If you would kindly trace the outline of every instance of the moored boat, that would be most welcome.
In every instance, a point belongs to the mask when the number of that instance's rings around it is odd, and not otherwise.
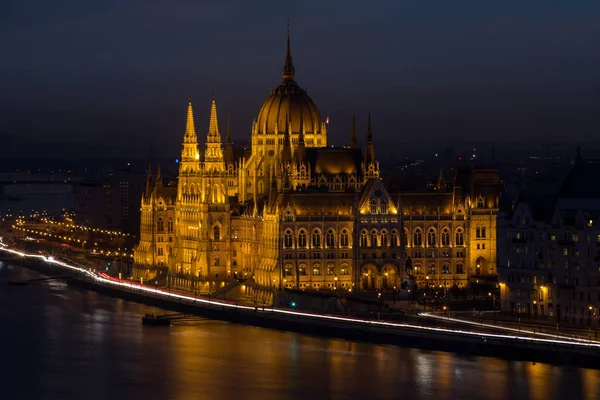
[[[142,318],[142,322],[144,325],[163,326],[169,326],[171,322],[169,318],[162,316],[156,316],[153,314],[145,314]]]

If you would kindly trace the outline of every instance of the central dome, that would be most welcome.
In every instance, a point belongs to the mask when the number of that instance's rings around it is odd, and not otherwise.
[[[259,133],[274,134],[276,130],[283,135],[290,120],[292,127],[292,132],[297,133],[300,131],[301,121],[303,122],[306,133],[319,134],[324,133],[321,118],[318,109],[312,100],[307,94],[305,90],[298,85],[294,79],[295,75],[295,70],[292,61],[290,46],[289,34],[288,32],[287,43],[287,52],[282,74],[283,80],[277,88],[273,89],[268,97],[263,104],[260,110],[256,121],[257,127]]]

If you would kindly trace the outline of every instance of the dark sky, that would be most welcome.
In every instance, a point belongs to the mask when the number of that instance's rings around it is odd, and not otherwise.
[[[596,0],[486,0],[293,1],[201,0],[4,0],[0,2],[0,131],[43,140],[109,141],[126,145],[145,139],[164,153],[178,152],[184,129],[187,95],[193,93],[197,131],[203,136],[207,129],[211,93],[215,90],[223,132],[227,113],[231,114],[234,138],[248,138],[252,119],[270,90],[279,83],[285,49],[286,19],[291,17],[292,49],[298,82],[307,89],[323,115],[330,114],[332,141],[346,144],[352,112],[355,108],[362,133],[369,105],[372,110],[376,145],[430,140],[583,139],[600,134],[600,1]]]

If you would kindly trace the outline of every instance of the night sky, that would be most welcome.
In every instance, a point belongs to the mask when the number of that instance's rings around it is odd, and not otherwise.
[[[372,110],[376,145],[416,141],[543,139],[582,139],[600,135],[600,0],[548,0],[462,1],[438,0],[344,1],[150,0],[5,0],[0,3],[0,130],[36,140],[107,142],[128,146],[138,140],[147,141],[166,155],[178,152],[185,125],[187,95],[193,93],[198,134],[206,135],[211,94],[215,90],[224,135],[227,114],[231,114],[234,138],[248,138],[252,119],[271,89],[279,83],[285,50],[286,20],[291,17],[292,49],[298,83],[306,88],[324,116],[330,114],[332,143],[347,144],[352,110],[356,110],[360,133],[364,136],[367,108]]]

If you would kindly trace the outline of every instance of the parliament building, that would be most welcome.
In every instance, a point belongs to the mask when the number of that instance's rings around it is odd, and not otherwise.
[[[134,264],[143,268],[169,267],[169,273],[193,279],[254,278],[257,285],[272,289],[355,290],[397,288],[410,274],[418,284],[439,287],[466,286],[472,278],[496,275],[496,217],[502,185],[496,170],[473,170],[457,171],[451,181],[423,193],[389,193],[381,179],[369,112],[365,149],[360,149],[354,118],[348,134],[348,143],[333,147],[328,141],[328,124],[324,122],[315,103],[296,81],[288,34],[282,80],[267,97],[251,126],[251,147],[244,155],[236,156],[229,127],[223,144],[214,95],[212,100],[204,153],[200,154],[191,99],[187,108],[187,119],[176,187],[164,184],[159,169],[154,177],[149,173],[141,208],[140,241],[134,252]]]

